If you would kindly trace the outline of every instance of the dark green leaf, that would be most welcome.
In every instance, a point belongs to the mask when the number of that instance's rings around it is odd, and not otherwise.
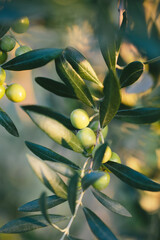
[[[75,70],[83,79],[94,82],[95,83],[102,87],[103,87],[102,83],[100,81],[97,76],[92,67],[85,57],[77,50],[72,47],[67,47],[64,52],[65,57],[67,60]]]
[[[47,209],[46,196],[45,192],[43,192],[40,197],[39,202],[41,211],[44,217],[48,224],[51,224],[49,225],[53,226],[50,218],[47,212]]]
[[[74,215],[76,204],[77,192],[77,188],[79,177],[78,173],[77,175],[76,173],[70,180],[68,188],[68,201],[69,205],[72,215]]]
[[[93,233],[97,238],[99,240],[117,240],[117,239],[111,231],[97,215],[89,209],[87,208],[83,208],[86,218],[90,228]]]
[[[8,31],[10,27],[7,25],[6,25],[2,24],[4,25],[0,24],[0,38],[2,38]]]
[[[123,37],[124,37],[126,28],[127,20],[127,15],[125,10],[123,13],[123,20],[119,30],[118,33],[116,46],[118,47],[116,47],[117,53],[119,51]]]
[[[73,93],[69,87],[64,84],[53,80],[48,78],[42,77],[39,77],[35,78],[35,80],[40,86],[49,91],[59,96],[64,97],[76,99],[76,97],[74,93]]]
[[[100,203],[104,206],[111,211],[120,215],[122,215],[128,217],[132,217],[131,215],[125,207],[124,207],[118,202],[110,198],[101,192],[96,190],[97,189],[94,189],[93,194]]]
[[[4,110],[0,108],[0,125],[2,125],[10,134],[14,136],[19,137],[18,131],[13,122],[10,118],[6,113],[7,112],[2,111]]]
[[[144,69],[144,66],[142,62],[136,61],[134,62],[132,62],[129,64],[122,70],[120,78],[120,82],[121,88],[126,87],[132,84],[137,81],[142,74]]]
[[[39,199],[35,199],[37,200],[34,200],[25,204],[18,208],[18,211],[25,212],[33,212],[40,211]],[[47,209],[49,209],[58,205],[66,201],[66,200],[59,197],[55,195],[51,195],[53,196],[46,197],[46,201]]]
[[[105,143],[103,144],[96,150],[93,161],[93,170],[98,170],[100,168],[104,155],[106,149],[108,145],[109,144]]]
[[[66,185],[56,172],[55,172],[46,165],[43,161],[36,158],[28,155],[28,161],[33,170],[42,183],[58,196],[62,198],[67,199],[67,187]]]
[[[36,155],[43,160],[46,160],[54,162],[58,162],[66,164],[71,167],[77,170],[81,169],[75,164],[66,158],[51,150],[47,148],[37,144],[29,142],[25,141],[27,142],[25,142],[28,148]]]
[[[123,181],[130,185],[131,186],[135,188],[137,188],[143,190],[152,191],[157,192],[155,191],[160,191],[160,184],[157,183],[153,181],[144,175],[122,164],[119,164],[115,162],[109,161],[108,162],[104,164],[110,171]]]
[[[131,123],[140,124],[147,124],[155,122],[160,120],[160,108],[137,108],[137,109],[119,110],[115,117],[116,119]]]
[[[33,50],[19,56],[12,59],[6,63],[2,65],[3,68],[7,70],[20,71],[24,70],[28,70],[36,68],[43,66],[54,59],[55,59],[61,54],[62,50],[63,49],[49,48],[44,48],[46,49],[41,49]]]
[[[30,215],[32,216],[27,216],[22,218],[16,219],[9,222],[0,228],[0,233],[22,233],[34,230],[40,228],[46,227],[49,225],[44,218],[44,216],[42,215]],[[52,223],[57,223],[63,221],[67,219],[67,217],[59,215],[55,215],[51,214],[49,216],[51,220]]]
[[[119,108],[120,102],[120,98],[119,83],[117,77],[113,71],[111,70],[110,70],[105,79],[104,86],[104,98],[100,105],[100,121],[102,129],[104,127],[113,119]]]
[[[95,106],[90,92],[87,86],[83,80],[79,75],[74,69],[69,62],[65,59],[64,54],[63,54],[58,58],[57,58],[55,62],[56,64],[56,69],[59,76],[64,82],[75,94],[77,98],[85,104],[91,107]]]
[[[83,190],[85,190],[97,180],[106,174],[104,173],[106,172],[99,171],[95,172],[97,171],[89,173],[87,173],[82,179],[82,186]]]
[[[67,118],[44,107],[36,106],[24,106],[23,108],[30,117],[34,123],[52,139],[56,142],[63,146],[76,152],[82,153],[84,150],[79,140],[74,133],[67,128],[68,123],[71,125],[71,123],[67,122]]]
[[[54,171],[59,173],[64,176],[71,178],[75,173],[74,169],[67,165],[63,163],[55,162],[47,162],[47,166],[48,164],[50,168],[54,170]]]

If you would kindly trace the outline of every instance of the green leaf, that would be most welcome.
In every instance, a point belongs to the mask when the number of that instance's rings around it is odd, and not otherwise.
[[[12,59],[6,63],[2,65],[3,69],[17,71],[28,70],[33,69],[44,66],[46,64],[54,59],[55,59],[61,54],[62,50],[63,49],[49,48],[45,48],[43,49],[39,49],[30,51],[26,53]]]
[[[6,25],[2,24],[4,25],[0,24],[0,38],[2,38],[8,31],[10,27],[11,26]]]
[[[38,77],[36,78],[35,79],[35,80],[40,86],[49,91],[59,96],[64,97],[70,98],[77,99],[77,98],[74,93],[73,93],[69,87],[64,84],[53,80],[48,78],[42,77]]]
[[[64,54],[61,55],[61,56],[57,58],[55,62],[56,64],[56,70],[58,74],[61,79],[68,87],[72,89],[77,98],[85,104],[91,107],[94,107],[94,102],[90,92],[87,86],[83,80],[79,75],[73,68],[70,63],[66,60]]]
[[[77,170],[81,169],[78,167],[80,166],[78,166],[66,158],[51,150],[47,148],[37,144],[29,142],[25,141],[27,142],[25,142],[28,148],[36,155],[43,160],[45,160],[53,162],[57,162],[66,164],[72,168],[76,169]]]
[[[43,215],[30,215],[32,216],[28,216],[13,220],[9,222],[0,228],[0,233],[22,233],[30,231],[37,229],[46,227],[49,225],[46,220],[45,220]],[[59,215],[50,214],[49,216],[51,220],[52,223],[57,223],[66,220],[68,217],[63,216]]]
[[[126,87],[132,84],[137,81],[142,74],[144,70],[144,66],[142,62],[136,61],[134,62],[132,62],[129,64],[122,70],[120,78],[120,82],[121,88]]]
[[[106,172],[99,171],[95,172],[97,171],[89,173],[87,173],[82,179],[82,186],[83,190],[85,190],[97,180],[106,174],[104,173]]]
[[[47,212],[47,209],[46,196],[45,192],[43,192],[40,197],[39,202],[41,211],[45,219],[48,223],[49,224],[52,226],[53,226],[50,218]]]
[[[94,235],[96,236],[98,240],[117,240],[117,239],[111,231],[97,215],[89,209],[85,207],[84,206],[83,210],[89,226]]]
[[[46,165],[43,161],[36,158],[32,156],[28,155],[27,154],[28,160],[28,161],[33,170],[42,183],[47,187],[54,193],[58,196],[62,198],[67,199],[67,187],[66,185],[56,172],[55,172]]]
[[[67,165],[63,163],[55,162],[47,162],[47,166],[48,164],[50,168],[54,170],[54,171],[59,173],[64,176],[71,178],[75,173],[76,172],[72,169],[74,168],[72,168]]]
[[[118,53],[121,45],[121,43],[123,38],[125,34],[127,22],[127,14],[125,10],[123,13],[123,18],[122,23],[118,32],[117,40],[116,47],[117,45],[116,49]]]
[[[18,211],[25,212],[33,212],[40,211],[39,199],[35,199],[35,200],[29,202],[25,204],[18,208]],[[66,201],[66,200],[55,195],[51,195],[53,196],[46,197],[46,201],[47,209],[49,209],[61,204],[62,203]]]
[[[141,189],[142,190],[153,191],[155,192],[160,191],[160,184],[157,183],[153,181],[144,175],[122,164],[120,164],[110,161],[108,161],[108,162],[104,164],[108,169],[120,179],[131,186],[135,188]]]
[[[92,67],[85,57],[77,50],[75,48],[71,47],[67,47],[64,51],[64,52],[65,57],[67,60],[78,74],[84,79],[90,81],[91,81],[99,85],[99,86],[103,87],[102,83],[101,83]]]
[[[115,117],[116,119],[131,123],[140,124],[149,124],[160,120],[160,108],[137,108],[137,109],[119,110],[116,115]]]
[[[93,194],[98,201],[104,206],[111,211],[120,215],[128,217],[132,217],[131,215],[125,207],[124,207],[118,202],[110,198],[101,192],[95,189],[94,188]]]
[[[77,192],[77,188],[79,177],[80,176],[76,173],[70,180],[68,188],[68,201],[69,205],[72,215],[74,215],[76,204]]]
[[[84,150],[79,140],[74,133],[67,128],[68,122],[67,123],[67,118],[44,107],[38,106],[24,106],[23,109],[30,117],[34,123],[52,139],[56,142],[64,147],[80,153],[84,152]],[[70,121],[69,124],[71,124]]]
[[[93,170],[98,170],[100,168],[104,155],[106,149],[108,145],[108,143],[106,143],[102,144],[96,151],[93,159]]]
[[[19,137],[19,134],[17,129],[13,122],[7,114],[7,113],[3,111],[4,110],[0,108],[0,125],[1,125],[12,135],[16,137]]]
[[[120,98],[119,83],[117,77],[113,71],[111,70],[110,70],[105,79],[104,86],[104,98],[100,105],[100,120],[101,126],[102,128],[106,126],[114,117],[118,110],[120,105]]]

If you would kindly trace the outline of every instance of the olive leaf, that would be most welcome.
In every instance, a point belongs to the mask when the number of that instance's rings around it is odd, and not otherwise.
[[[153,181],[144,175],[130,168],[129,167],[122,164],[116,163],[117,162],[108,161],[108,162],[104,164],[108,169],[120,179],[131,186],[135,188],[141,189],[142,190],[153,191],[155,192],[160,191],[160,184],[157,183]]]
[[[66,59],[64,55],[64,53],[62,53],[60,57],[57,58],[55,62],[56,64],[56,70],[58,74],[61,79],[68,87],[72,89],[77,98],[85,104],[91,107],[94,107],[94,102],[90,92],[87,86],[83,80],[80,76],[74,69],[71,65]]]
[[[64,51],[65,58],[67,59],[67,60],[75,70],[83,79],[94,82],[95,83],[102,87],[103,87],[102,83],[101,83],[92,67],[85,57],[77,50],[75,48],[71,47],[67,47]]]
[[[83,190],[85,190],[93,184],[93,183],[106,174],[105,172],[100,171],[96,171],[94,172],[93,172],[85,174],[85,175],[82,179],[82,186]]]
[[[10,27],[10,26],[4,24],[0,24],[0,38],[2,38],[8,31]]]
[[[4,127],[10,134],[16,137],[19,137],[19,134],[17,129],[13,122],[6,112],[1,108],[0,109],[0,125]]]
[[[77,188],[79,177],[79,176],[76,172],[75,175],[73,175],[69,182],[68,191],[68,201],[69,205],[72,215],[74,215],[76,204],[77,192]]]
[[[27,203],[26,203],[18,208],[18,211],[25,212],[33,212],[40,211],[40,208],[39,199],[34,199],[36,200],[31,201]],[[50,196],[46,197],[46,208],[49,209],[61,204],[67,200],[65,199],[64,199],[55,195]]]
[[[92,166],[93,170],[98,170],[100,168],[105,152],[105,151],[108,145],[108,143],[106,143],[102,144],[96,151],[93,159],[93,168]]]
[[[123,18],[122,23],[119,29],[117,36],[116,47],[116,51],[118,52],[120,48],[123,37],[124,37],[127,23],[127,14],[125,10],[123,13]]]
[[[64,147],[80,153],[84,152],[84,150],[79,140],[73,132],[71,131],[66,127],[67,120],[68,119],[63,116],[59,114],[49,110],[46,108],[39,106],[24,106],[23,109],[30,117],[34,123],[52,139],[56,142]],[[65,121],[66,118],[66,123]]]
[[[70,88],[64,84],[53,80],[48,78],[42,77],[36,77],[35,80],[40,86],[49,91],[59,96],[64,97],[70,98],[77,99],[77,98],[74,93],[75,92],[72,92]]]
[[[135,62],[132,62],[125,67],[122,71],[120,77],[120,82],[121,88],[126,87],[132,84],[137,81],[142,74],[144,70],[144,66],[142,62],[138,61],[133,61]]]
[[[110,70],[107,75],[104,82],[104,98],[103,100],[100,104],[100,123],[102,128],[106,126],[114,117],[118,110],[120,105],[120,98],[119,83],[118,79],[114,71]]]
[[[49,48],[43,48],[45,49],[41,49],[33,50],[18,56],[14,58],[2,65],[3,69],[17,71],[28,70],[33,69],[44,66],[46,64],[54,59],[55,59],[61,54],[62,50],[63,49]]]
[[[66,185],[56,172],[55,172],[44,163],[43,161],[36,158],[32,156],[28,155],[27,154],[28,160],[28,161],[33,170],[42,183],[47,187],[54,193],[58,196],[62,198],[67,199],[67,187]]]
[[[111,231],[97,215],[89,209],[85,207],[84,206],[83,210],[89,226],[94,235],[98,238],[96,239],[103,240],[117,240],[117,239]]]
[[[63,163],[57,162],[46,162],[47,165],[56,172],[59,173],[64,176],[69,178],[73,177],[74,173],[75,175],[75,170],[71,167]]]

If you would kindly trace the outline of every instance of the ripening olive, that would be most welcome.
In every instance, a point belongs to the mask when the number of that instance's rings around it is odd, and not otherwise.
[[[71,122],[74,127],[78,129],[82,129],[88,126],[89,122],[89,117],[86,111],[82,109],[76,109],[72,111],[70,115]]]

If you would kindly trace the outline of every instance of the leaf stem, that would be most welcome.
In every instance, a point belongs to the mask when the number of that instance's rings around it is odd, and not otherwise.
[[[98,116],[99,113],[96,113],[90,117],[89,120],[90,121],[91,121],[97,116]]]
[[[156,62],[160,60],[160,56],[157,57],[152,59],[151,59],[145,62],[142,63],[144,64],[150,64]]]

